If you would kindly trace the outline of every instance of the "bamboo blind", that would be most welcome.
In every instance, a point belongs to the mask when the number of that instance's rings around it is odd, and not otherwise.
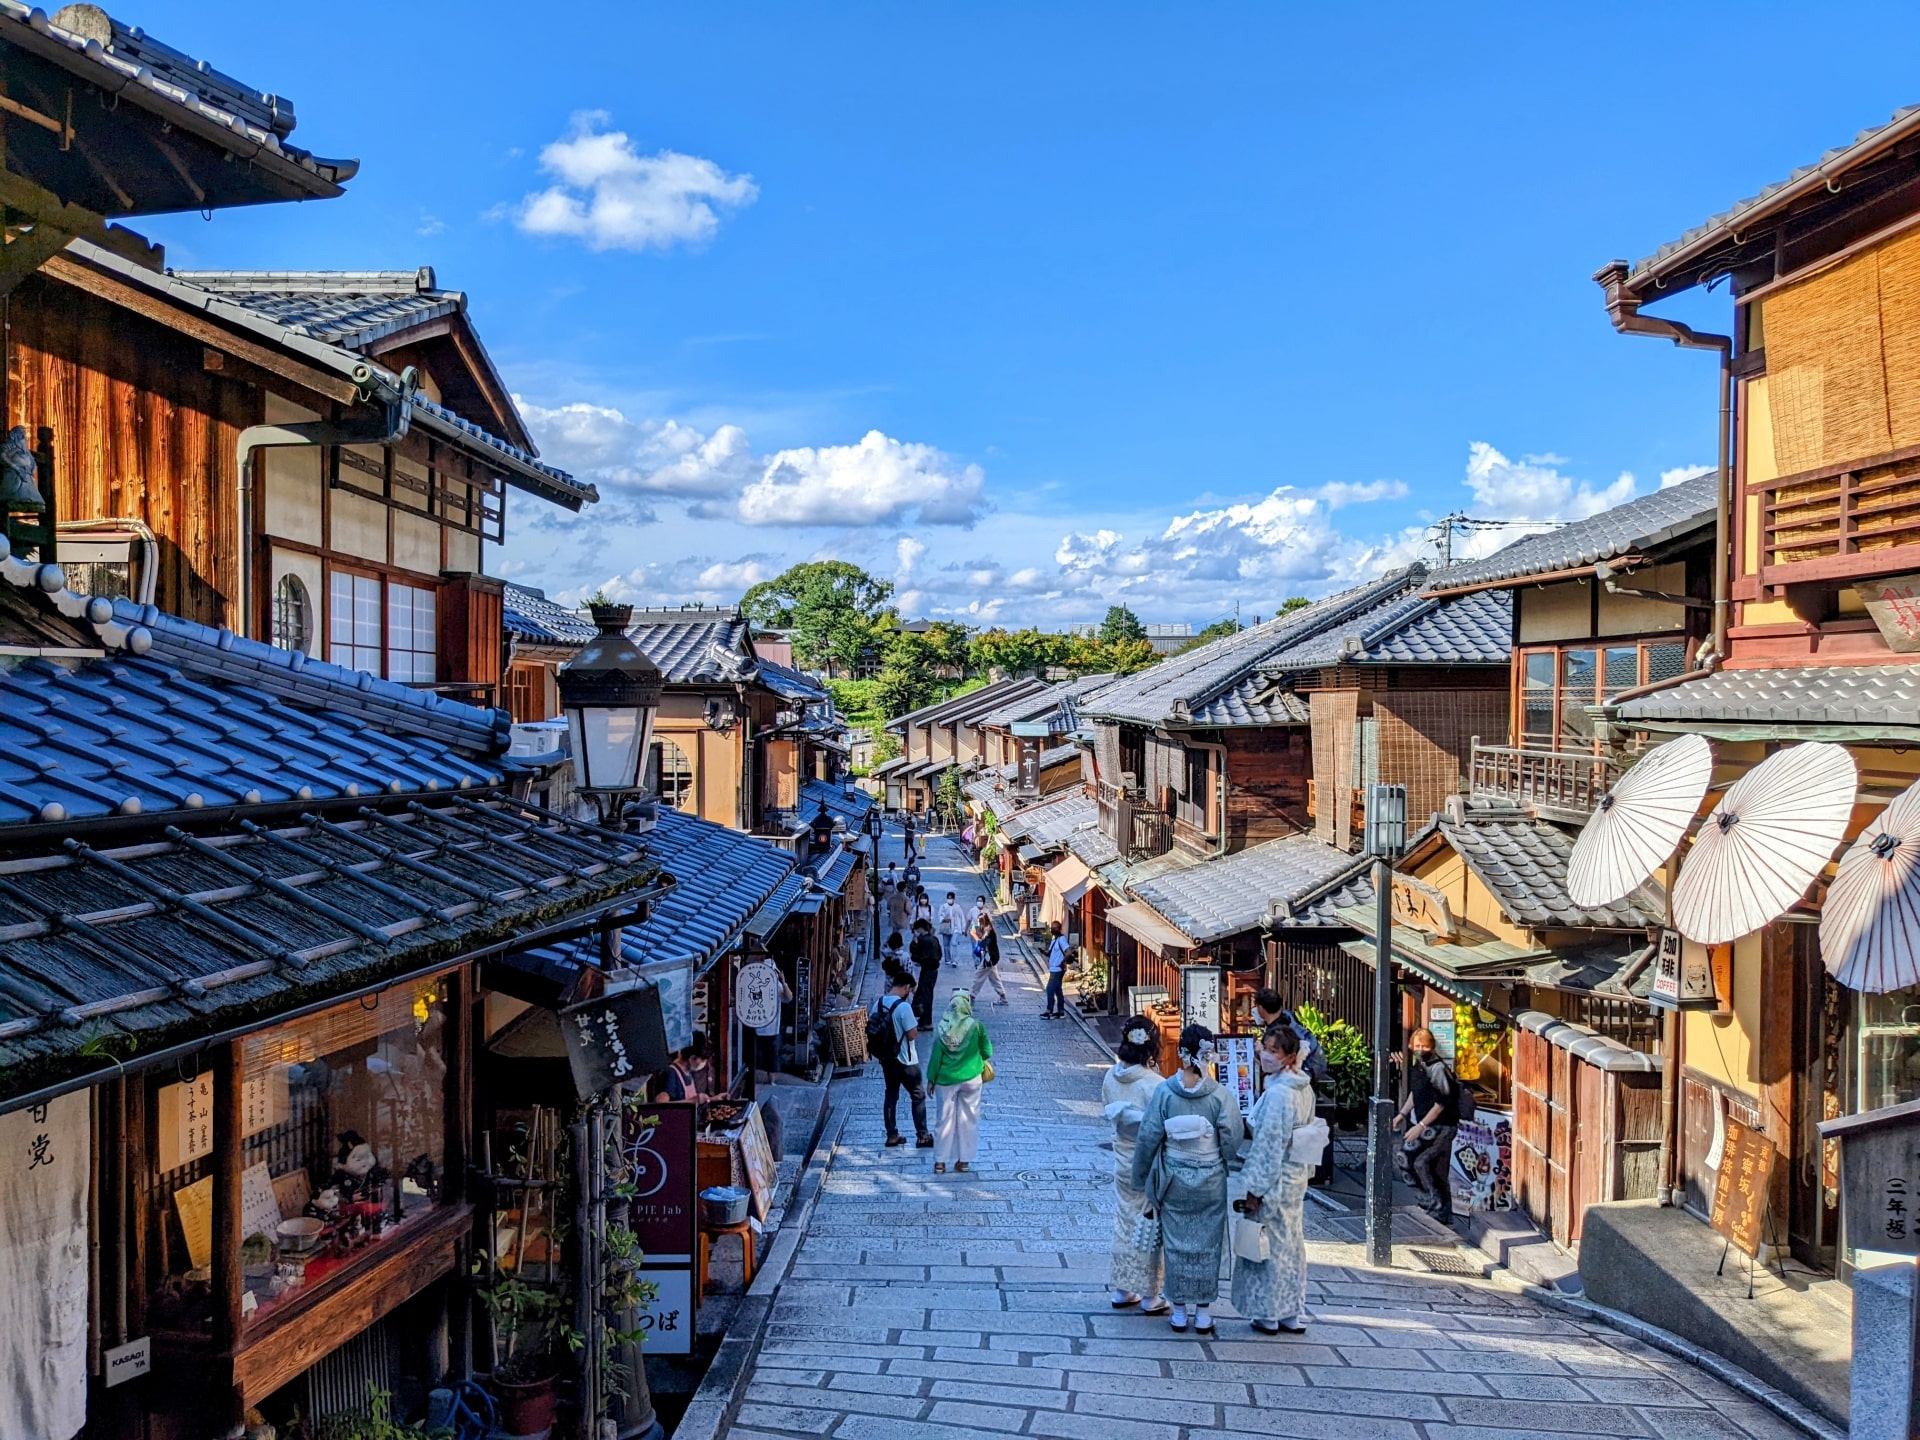
[[[1316,799],[1315,812],[1316,838],[1345,850],[1349,844],[1351,829],[1350,800],[1358,701],[1358,691],[1318,691],[1310,696],[1310,719]]]
[[[262,1081],[275,1066],[308,1063],[318,1058],[345,1051],[396,1031],[412,1031],[423,1021],[427,1008],[441,999],[441,980],[435,979],[390,988],[376,995],[351,1001],[247,1037],[242,1043],[242,1081]]]

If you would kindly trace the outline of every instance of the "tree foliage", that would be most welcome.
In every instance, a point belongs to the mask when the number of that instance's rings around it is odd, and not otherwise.
[[[893,594],[893,583],[876,577],[847,561],[809,561],[794,565],[773,580],[753,585],[742,598],[742,613],[757,628],[789,631],[795,656],[802,665],[824,669],[829,674],[851,674],[872,649],[893,618],[887,604]]]
[[[970,667],[980,673],[998,671],[1010,676],[1044,672],[1050,668],[1067,666],[1074,647],[1074,637],[1044,632],[1032,627],[1016,631],[992,629],[975,635],[970,646]]]
[[[1276,616],[1284,616],[1306,607],[1312,603],[1306,596],[1293,596],[1283,601]]]
[[[1130,608],[1122,604],[1110,606],[1099,628],[1098,639],[1102,644],[1113,645],[1133,641],[1144,641],[1148,636],[1144,625]]]
[[[1191,649],[1240,632],[1241,627],[1237,619],[1229,616],[1211,623],[1199,631],[1192,640],[1182,649]]]

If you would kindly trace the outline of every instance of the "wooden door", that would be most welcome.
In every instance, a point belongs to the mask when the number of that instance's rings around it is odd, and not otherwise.
[[[1515,1035],[1513,1094],[1513,1185],[1520,1204],[1534,1222],[1544,1228],[1550,1224],[1547,1160],[1549,1139],[1548,1102],[1551,1047],[1539,1034],[1521,1028]]]
[[[1550,1046],[1549,1065],[1547,1177],[1551,1236],[1562,1245],[1570,1244],[1573,1211],[1571,1157],[1574,1114],[1573,1075],[1574,1062],[1568,1051]]]
[[[1615,1116],[1611,1098],[1611,1077],[1603,1070],[1569,1057],[1574,1106],[1570,1119],[1571,1153],[1569,1157],[1569,1239],[1576,1243],[1581,1237],[1584,1212],[1587,1206],[1609,1198],[1607,1179],[1613,1164],[1615,1145]]]

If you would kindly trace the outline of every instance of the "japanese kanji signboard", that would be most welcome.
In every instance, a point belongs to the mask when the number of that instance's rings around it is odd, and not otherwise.
[[[1858,1248],[1920,1256],[1920,1100],[1822,1122],[1818,1128],[1823,1139],[1839,1139],[1841,1148],[1842,1194],[1848,1243]]]
[[[637,1083],[650,1074],[666,1068],[668,1060],[660,993],[652,987],[637,987],[570,1006],[559,1012],[560,1026],[578,1094],[585,1097],[601,1094],[616,1083]]]
[[[1721,1158],[1710,1217],[1712,1227],[1748,1255],[1757,1256],[1765,1235],[1771,1174],[1776,1152],[1768,1137],[1728,1117],[1725,1149]]]

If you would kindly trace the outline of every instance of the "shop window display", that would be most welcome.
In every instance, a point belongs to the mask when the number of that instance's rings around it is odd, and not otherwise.
[[[247,1037],[240,1042],[242,1322],[250,1329],[332,1281],[433,1210],[442,1198],[447,1101],[444,982],[437,980],[392,988]],[[158,1182],[153,1216],[160,1280],[153,1307],[159,1329],[202,1335],[211,1330],[214,1090],[210,1073],[184,1079],[169,1077],[156,1086]]]

